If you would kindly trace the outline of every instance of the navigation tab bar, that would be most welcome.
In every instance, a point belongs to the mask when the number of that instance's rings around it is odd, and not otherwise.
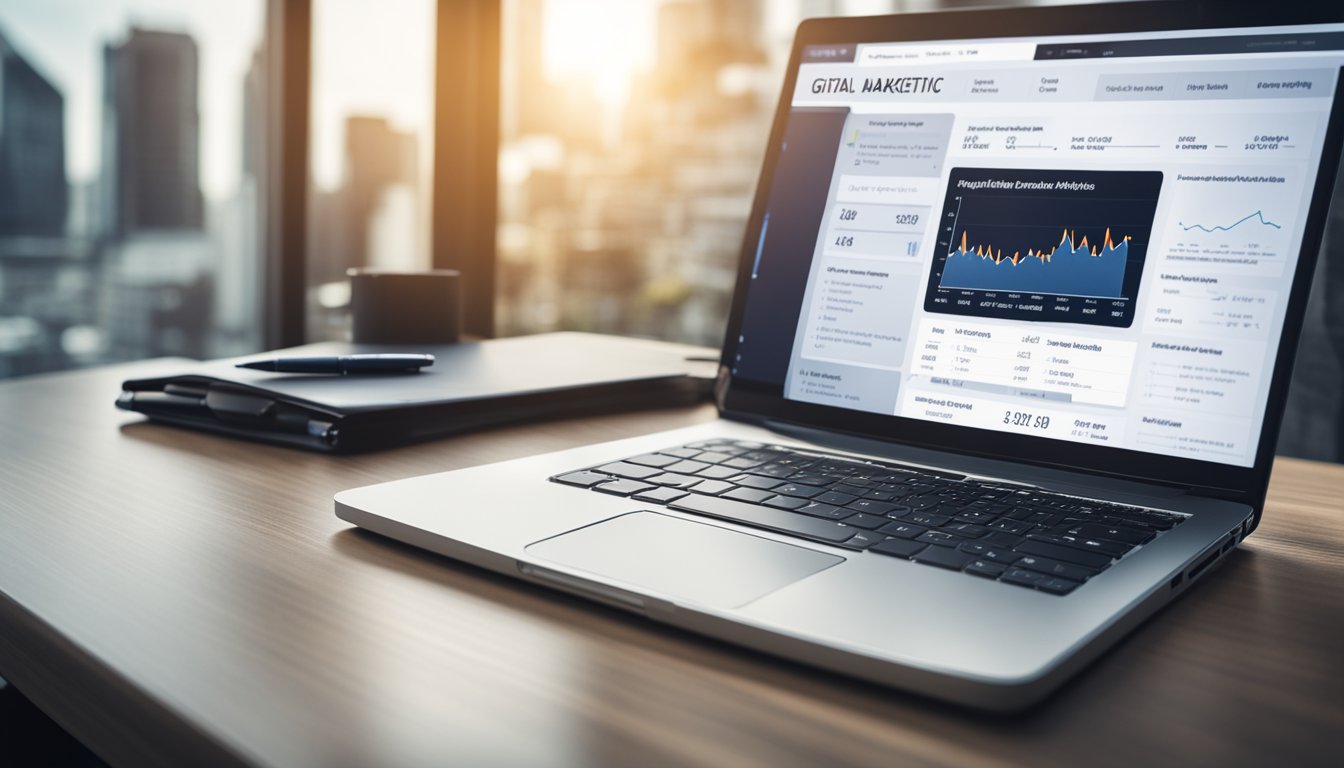
[[[1279,70],[1224,72],[1150,73],[1106,74],[1098,78],[1095,99],[1100,101],[1240,99],[1325,98],[1333,94],[1335,73],[1328,69],[1311,70]]]
[[[1111,41],[1096,41],[1037,45],[1034,57],[1037,60],[1171,56],[1206,56],[1211,55],[1309,53],[1344,50],[1344,32],[1301,33],[1248,35],[1230,37],[1220,36]]]

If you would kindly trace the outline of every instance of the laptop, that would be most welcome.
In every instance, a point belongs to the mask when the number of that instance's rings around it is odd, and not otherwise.
[[[1340,153],[1344,6],[1209,2],[1037,8],[804,21],[798,28],[745,237],[715,392],[720,419],[683,429],[344,491],[335,496],[336,515],[354,525],[458,560],[770,654],[975,708],[1008,712],[1036,702],[1213,569],[1260,521],[1293,359]]]

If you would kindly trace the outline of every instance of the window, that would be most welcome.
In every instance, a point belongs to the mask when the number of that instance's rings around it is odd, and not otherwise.
[[[356,0],[318,0],[313,4],[309,219],[306,277],[308,288],[307,335],[310,341],[347,338],[349,293],[346,269],[355,267],[409,270],[430,268],[430,190],[433,154],[435,0],[402,0],[389,4],[373,4]]]
[[[502,335],[564,329],[638,335],[718,346],[721,341],[736,274],[736,262],[794,29],[804,17],[930,9],[935,2],[801,0],[792,3],[757,0],[503,0],[503,79],[498,256],[497,326]]]
[[[254,86],[266,61],[262,0],[227,3],[172,3],[159,0],[49,0],[39,3],[8,3],[0,13],[0,377],[102,362],[163,355],[218,356],[258,349],[261,282],[254,128],[262,109]]]

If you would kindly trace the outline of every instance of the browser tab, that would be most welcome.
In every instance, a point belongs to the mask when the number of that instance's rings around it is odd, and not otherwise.
[[[853,63],[857,46],[852,44],[842,44],[840,45],[813,45],[804,47],[802,54],[802,63]]]
[[[887,66],[904,63],[919,63],[923,64],[943,62],[957,63],[999,61],[1031,61],[1036,53],[1036,46],[1030,43],[969,43],[925,45],[919,44],[872,44],[859,46],[857,63],[861,65]]]

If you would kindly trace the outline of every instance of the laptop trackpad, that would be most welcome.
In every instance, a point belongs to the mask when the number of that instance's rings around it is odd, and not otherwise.
[[[727,608],[740,606],[785,586],[844,561],[843,557],[653,512],[634,512],[531,544],[525,549],[528,555],[657,592],[687,602]]]

